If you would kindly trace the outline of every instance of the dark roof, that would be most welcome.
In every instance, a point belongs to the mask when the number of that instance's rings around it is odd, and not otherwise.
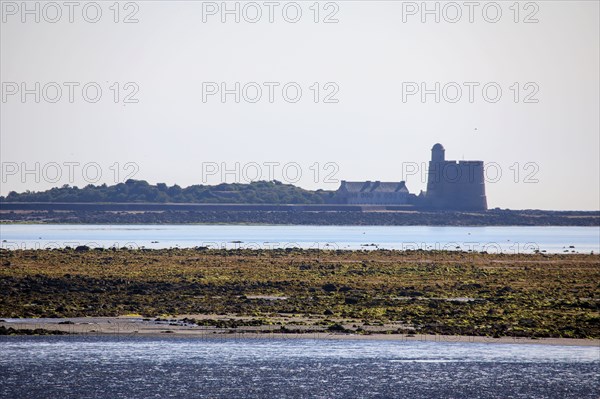
[[[436,143],[432,148],[432,150],[444,150],[443,144],[442,146],[440,143]]]
[[[354,182],[342,181],[340,187],[338,191],[355,192],[393,192],[404,191],[408,192],[404,181],[398,182],[383,182],[377,181],[373,182],[369,181],[363,182]]]

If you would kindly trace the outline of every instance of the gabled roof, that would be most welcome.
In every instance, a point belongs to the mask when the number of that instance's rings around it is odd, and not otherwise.
[[[340,190],[342,190],[350,192],[356,192],[367,191],[370,185],[370,182],[352,182],[342,181],[341,183]]]
[[[340,187],[337,191],[354,192],[408,192],[404,181],[398,182],[383,182],[377,181],[373,182],[369,181],[363,182],[354,182],[342,181]]]

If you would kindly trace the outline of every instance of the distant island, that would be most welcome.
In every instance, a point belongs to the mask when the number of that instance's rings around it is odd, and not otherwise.
[[[432,146],[428,172],[427,190],[416,195],[409,192],[404,181],[394,182],[368,181],[341,181],[340,187],[335,191],[318,190],[312,191],[277,181],[258,181],[247,184],[235,183],[214,185],[194,185],[184,188],[177,185],[168,186],[164,183],[152,185],[145,181],[129,179],[125,182],[109,186],[105,184],[96,186],[92,184],[80,188],[67,185],[40,192],[29,192],[19,193],[12,191],[5,197],[0,196],[0,202],[5,203],[15,202],[42,203],[136,203],[243,204],[296,205],[303,204],[398,206],[414,210],[487,211],[483,161],[451,161],[445,159],[445,148],[438,143]]]
[[[342,181],[336,191],[320,190],[313,191],[277,181],[260,181],[243,184],[194,185],[183,188],[177,185],[169,186],[165,183],[151,184],[143,180],[131,180],[113,185],[90,185],[80,188],[67,185],[40,192],[11,192],[5,197],[0,196],[0,221],[6,223],[154,224],[179,224],[202,223],[320,225],[420,225],[443,226],[600,226],[600,211],[560,211],[488,209],[483,172],[483,161],[461,161],[445,160],[445,148],[439,142],[432,147],[428,173],[427,190],[418,194],[410,193],[404,181],[394,182],[368,181]]]

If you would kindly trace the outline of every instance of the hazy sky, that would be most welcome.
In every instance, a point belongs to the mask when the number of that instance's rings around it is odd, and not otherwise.
[[[339,180],[406,180],[411,193],[425,188],[424,168],[435,142],[445,145],[447,159],[473,159],[486,161],[488,206],[505,208],[600,209],[599,1],[567,1],[507,2],[476,2],[472,9],[462,3],[426,2],[432,14],[423,13],[422,2],[362,1],[315,2],[226,2],[233,14],[222,13],[222,2],[180,1],[121,2],[117,11],[112,2],[79,2],[70,10],[64,3],[26,2],[31,13],[23,12],[22,2],[2,2],[0,67],[2,87],[1,119],[2,196],[10,191],[39,190],[69,183],[82,186],[90,182],[113,184],[127,177],[183,185],[273,177],[308,188],[337,189]]]

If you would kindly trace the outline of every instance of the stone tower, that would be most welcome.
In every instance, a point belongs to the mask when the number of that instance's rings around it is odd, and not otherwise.
[[[484,166],[483,161],[445,161],[445,148],[438,143],[433,146],[428,173],[427,190],[425,198],[425,205],[431,208],[453,210],[487,210],[487,201],[485,191]]]

